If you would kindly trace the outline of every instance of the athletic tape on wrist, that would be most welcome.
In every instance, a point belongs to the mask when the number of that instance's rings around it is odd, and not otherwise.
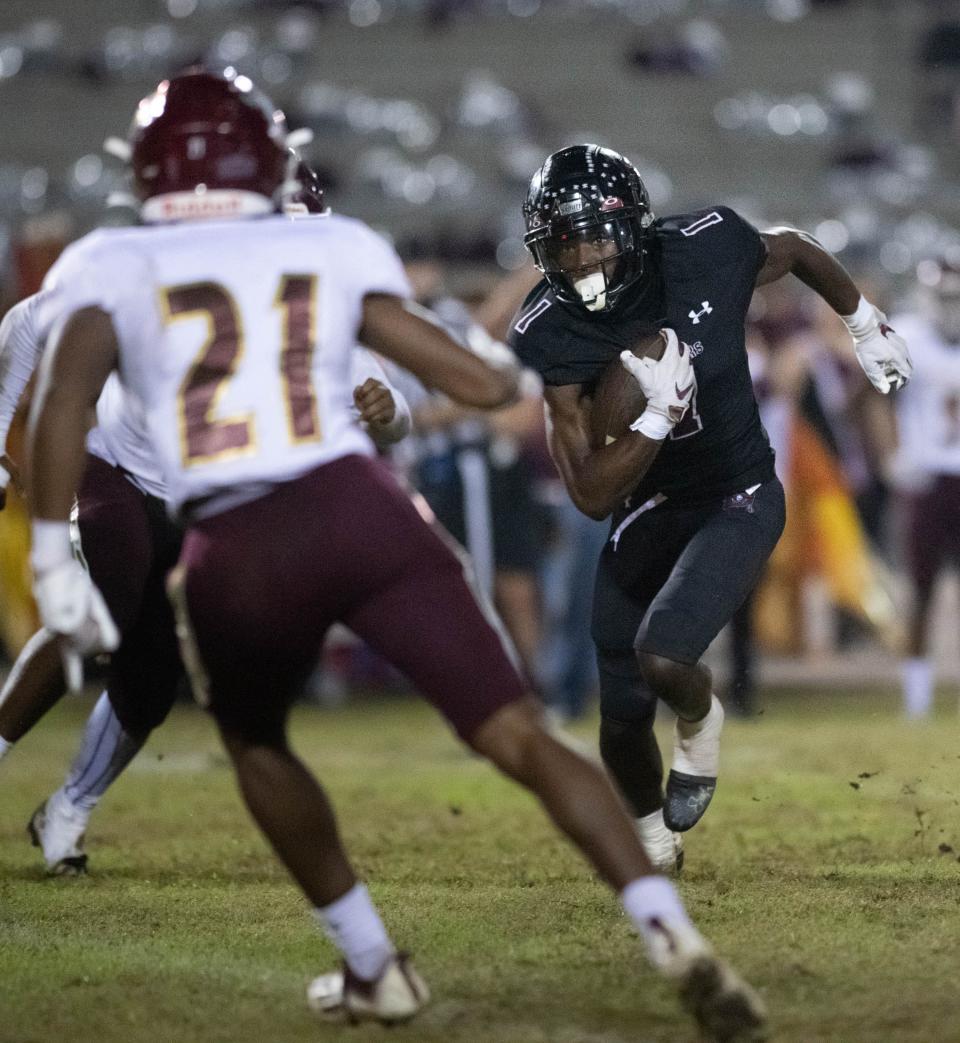
[[[648,409],[630,425],[630,430],[636,431],[653,440],[660,441],[666,438],[674,426],[674,422],[661,413]]]
[[[30,562],[35,573],[40,574],[73,558],[69,523],[39,519],[35,519],[31,527],[32,544],[30,555]]]
[[[856,311],[852,314],[840,317],[853,337],[857,338],[865,335],[879,324],[877,308],[861,294]]]

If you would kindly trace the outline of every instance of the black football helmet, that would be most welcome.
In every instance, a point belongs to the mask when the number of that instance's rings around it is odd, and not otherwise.
[[[593,143],[568,147],[550,155],[531,180],[523,210],[527,230],[523,241],[558,299],[566,303],[578,304],[592,311],[610,310],[643,275],[654,216],[643,181],[633,164],[621,154]]]

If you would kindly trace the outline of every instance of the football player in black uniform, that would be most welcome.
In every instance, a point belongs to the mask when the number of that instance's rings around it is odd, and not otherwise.
[[[716,789],[723,710],[700,657],[755,584],[784,527],[784,496],[753,395],[745,347],[745,318],[754,287],[792,273],[823,297],[847,324],[868,379],[884,393],[908,380],[912,365],[904,343],[860,292],[844,269],[812,236],[788,227],[759,232],[730,208],[719,206],[656,220],[636,167],[618,153],[595,145],[577,145],[552,154],[533,177],[524,207],[527,245],[545,279],[530,293],[512,325],[511,342],[521,360],[544,380],[550,449],[569,493],[579,510],[597,519],[612,516],[611,532],[598,564],[592,627],[601,677],[600,747],[603,759],[633,807],[649,855],[664,870],[680,865],[680,833],[697,823]],[[639,383],[647,402],[627,434],[606,445],[591,444],[590,395],[608,364],[618,357]],[[658,697],[677,714],[672,765],[664,800],[662,759],[652,729]],[[662,359],[640,359],[629,350],[656,329],[670,330]]]

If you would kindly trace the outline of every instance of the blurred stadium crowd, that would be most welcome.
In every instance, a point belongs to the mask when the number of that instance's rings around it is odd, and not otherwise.
[[[99,146],[159,76],[194,61],[233,65],[254,77],[315,140],[306,149],[336,210],[362,217],[396,239],[418,299],[475,351],[505,339],[511,317],[537,278],[522,249],[520,205],[526,180],[548,152],[573,140],[597,140],[628,153],[641,170],[658,214],[725,201],[763,226],[788,221],[809,229],[843,261],[891,318],[916,313],[947,346],[960,341],[960,198],[956,173],[960,131],[960,16],[952,2],[867,0],[257,0],[163,0],[75,5],[4,0],[0,21],[0,311],[38,288],[46,270],[69,241],[97,223],[132,220],[118,166]],[[942,473],[960,474],[960,427],[920,426],[917,438],[942,438],[942,456],[904,458],[894,404],[868,393],[840,323],[797,286],[776,285],[755,295],[749,345],[755,385],[789,499],[789,525],[760,586],[716,656],[734,710],[755,713],[759,655],[798,657],[809,663],[835,652],[867,653],[881,674],[906,655],[905,677],[925,651],[908,624],[916,503]],[[596,684],[588,617],[593,569],[606,527],[579,515],[565,496],[546,450],[540,394],[532,384],[522,403],[491,416],[464,411],[394,374],[413,411],[413,434],[391,451],[395,465],[472,557],[531,674],[560,717],[577,717],[587,710]],[[0,632],[11,659],[35,627],[26,563],[27,528],[22,504],[13,493],[0,519]],[[345,635],[338,636],[316,674],[313,695],[329,702],[360,688],[400,686],[400,680]],[[917,381],[939,383],[946,412],[960,404],[960,374],[919,367]],[[932,677],[908,682],[907,712],[927,713]],[[956,608],[941,604],[937,618],[956,637]],[[16,425],[8,449],[19,452]]]

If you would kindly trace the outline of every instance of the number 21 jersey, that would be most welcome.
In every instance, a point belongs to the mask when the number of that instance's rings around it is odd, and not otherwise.
[[[48,275],[49,305],[64,315],[91,305],[110,313],[120,346],[119,375],[126,391],[139,399],[175,512],[186,502],[227,505],[230,495],[294,478],[324,463],[352,453],[371,454],[373,445],[352,416],[351,360],[366,294],[409,295],[400,260],[386,242],[358,221],[334,215],[322,221],[299,222],[283,217],[95,231],[67,250]]]

